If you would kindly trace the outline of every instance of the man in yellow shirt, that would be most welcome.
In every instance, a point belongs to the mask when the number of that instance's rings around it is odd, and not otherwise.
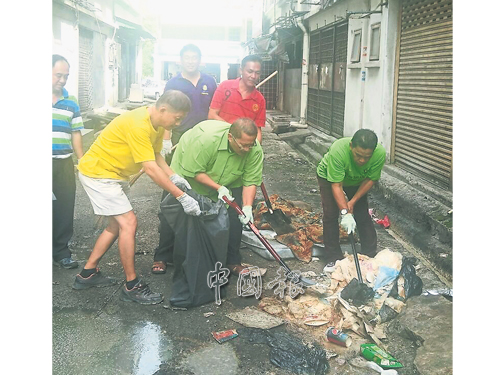
[[[134,261],[137,220],[127,196],[129,177],[142,169],[155,183],[178,199],[187,214],[198,216],[201,212],[198,202],[189,196],[184,191],[192,188],[186,180],[173,172],[160,154],[164,132],[179,125],[191,106],[189,98],[179,91],[171,90],[161,96],[154,106],[139,108],[116,117],[102,132],[87,152],[81,159],[78,166],[80,180],[91,201],[95,214],[109,217],[109,223],[97,240],[84,268],[76,277],[73,285],[73,289],[85,289],[116,284],[116,280],[103,276],[97,267],[100,260],[117,238],[120,255],[126,278],[126,282],[121,291],[121,300],[132,301],[142,304],[156,304],[163,300],[162,294],[151,292],[148,285],[136,275]]]

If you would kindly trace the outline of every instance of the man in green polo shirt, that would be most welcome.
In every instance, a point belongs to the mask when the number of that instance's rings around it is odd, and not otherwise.
[[[249,220],[253,221],[252,206],[256,193],[257,186],[262,183],[263,151],[260,144],[256,139],[258,132],[257,127],[252,119],[245,118],[239,118],[232,125],[226,122],[217,120],[207,120],[200,123],[188,131],[181,137],[171,163],[171,168],[187,180],[196,192],[213,200],[221,199],[225,196],[230,200],[234,199],[242,209],[245,215],[238,216],[234,209],[228,208],[230,226],[227,259],[227,266],[233,274],[238,274],[245,268],[241,264],[241,256],[239,250],[242,232],[242,226],[247,224]],[[155,251],[152,273],[163,273],[166,268],[166,263],[172,259],[173,245],[173,231],[165,220],[161,220],[160,237],[160,244]],[[231,190],[235,193],[233,198]],[[241,195],[236,193],[241,190]]]
[[[384,147],[378,143],[377,135],[369,129],[360,129],[351,137],[341,138],[333,143],[318,165],[317,173],[323,209],[323,236],[325,248],[328,254],[327,261],[335,262],[343,257],[339,241],[339,233],[338,218],[340,213],[342,227],[349,233],[353,232],[357,225],[361,246],[361,253],[372,257],[376,255],[377,239],[374,225],[368,211],[367,193],[380,178],[386,155]]]

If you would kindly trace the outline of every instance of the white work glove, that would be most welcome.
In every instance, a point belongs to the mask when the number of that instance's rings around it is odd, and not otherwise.
[[[191,188],[191,187],[187,180],[177,174],[174,174],[170,176],[170,178],[171,182],[175,184],[178,188],[184,191],[192,189]]]
[[[164,157],[169,154],[171,153],[172,149],[172,141],[170,140],[163,140],[163,147],[161,151],[160,150],[160,154]]]
[[[233,201],[234,199],[235,198],[231,196],[229,189],[224,186],[220,186],[217,190],[218,194],[218,199],[223,200],[224,195],[229,201]]]
[[[356,227],[356,222],[352,214],[350,213],[348,213],[344,215],[343,214],[340,225],[346,230],[348,234],[355,231]]]
[[[253,222],[253,217],[252,206],[243,206],[242,210],[244,214],[245,215],[238,215],[238,217],[242,225],[244,225],[248,224],[249,221]]]
[[[193,198],[185,193],[182,194],[182,195],[176,198],[181,204],[185,213],[189,215],[195,216],[199,216],[201,214],[201,210],[199,205],[197,201]]]

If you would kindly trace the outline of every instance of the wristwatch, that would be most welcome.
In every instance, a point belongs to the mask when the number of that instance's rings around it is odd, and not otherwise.
[[[340,210],[341,215],[346,215],[348,212],[349,211],[345,208]]]

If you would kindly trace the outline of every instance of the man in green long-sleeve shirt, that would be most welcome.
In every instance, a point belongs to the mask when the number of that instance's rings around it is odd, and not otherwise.
[[[318,165],[317,170],[317,175],[323,207],[323,235],[325,248],[328,254],[327,260],[335,261],[343,257],[340,247],[339,236],[338,218],[340,213],[342,227],[349,233],[353,232],[357,225],[361,246],[361,253],[372,257],[376,255],[377,238],[374,226],[368,211],[367,193],[380,178],[386,155],[384,147],[378,143],[378,139],[375,133],[368,129],[360,129],[351,137],[341,138],[333,143]]]
[[[185,178],[196,192],[213,200],[221,199],[225,196],[230,200],[234,197],[246,216],[238,216],[234,209],[228,208],[230,226],[227,259],[227,266],[233,274],[239,274],[244,268],[241,264],[241,256],[239,250],[241,240],[242,226],[252,219],[252,205],[255,198],[257,186],[262,183],[263,151],[257,139],[257,128],[253,120],[246,118],[239,118],[232,125],[224,121],[212,120],[203,121],[188,131],[181,137],[171,163],[171,167],[181,176]],[[172,260],[173,242],[173,232],[166,221],[162,220],[160,232],[160,243],[155,252],[154,262],[152,272],[155,273],[166,268],[166,263]],[[242,191],[241,195],[236,192]]]

